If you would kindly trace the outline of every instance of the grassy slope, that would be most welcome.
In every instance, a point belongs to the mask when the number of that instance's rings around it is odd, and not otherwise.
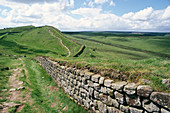
[[[84,66],[88,64],[89,65],[101,69],[105,68],[106,69],[113,69],[116,71],[120,70],[120,71],[129,73],[128,79],[129,81],[138,82],[143,78],[147,79],[152,81],[150,85],[156,90],[159,91],[170,91],[170,89],[165,88],[165,87],[161,82],[162,79],[166,79],[169,78],[170,74],[170,63],[169,58],[167,58],[161,55],[162,54],[170,55],[170,49],[168,45],[169,42],[170,44],[170,37],[168,36],[145,36],[139,35],[116,36],[114,34],[108,33],[93,33],[86,32],[82,33],[65,33],[65,35],[85,45],[89,48],[90,48],[87,53],[92,56],[95,56],[95,58],[91,57],[88,57],[86,53],[86,55],[82,55],[78,58],[74,59],[70,58],[66,58],[62,59],[72,63],[73,64],[76,64]],[[96,51],[91,51],[94,50]]]
[[[0,55],[0,69],[3,69],[5,67],[10,67],[10,69],[12,69],[16,68],[17,64],[20,65],[18,64],[22,62],[16,59],[20,57],[21,57],[23,61],[25,65],[25,69],[28,71],[28,75],[26,74],[24,70],[23,71],[24,77],[21,77],[20,80],[24,81],[24,86],[29,87],[29,91],[27,88],[26,89],[22,91],[23,96],[25,96],[31,92],[31,98],[35,101],[33,101],[32,105],[29,103],[25,103],[24,102],[25,106],[22,110],[21,113],[35,113],[40,111],[46,113],[44,112],[67,112],[69,113],[80,112],[84,113],[88,111],[83,110],[83,108],[74,103],[68,98],[67,97],[61,89],[59,89],[49,76],[46,73],[34,59],[33,61],[35,55],[49,56],[54,58],[59,57],[67,56],[67,52],[64,47],[61,46],[57,38],[51,37],[48,31],[49,27],[42,27],[36,28],[32,26],[25,26],[27,27],[12,28],[8,29],[0,30],[0,38],[3,34],[3,38],[0,39],[0,53],[6,55]],[[0,91],[3,89],[9,89],[8,83],[8,79],[11,74],[11,71],[5,70],[0,73]],[[3,93],[0,93],[0,103],[2,102],[9,101],[5,98],[9,95],[5,92],[1,92]],[[54,92],[53,91],[49,91],[49,86],[57,87],[58,91]],[[72,44],[72,42],[63,39],[63,43],[67,45],[68,44]],[[79,46],[77,46],[73,42],[74,48],[74,49],[77,47],[79,50]],[[10,111],[14,112],[16,108],[11,108]],[[56,103],[55,107],[51,107],[51,104],[53,104]],[[64,106],[65,107],[68,106],[65,111],[63,111]],[[26,58],[22,58],[25,54],[27,56]],[[16,64],[15,67],[11,64]],[[76,50],[71,50],[71,51],[75,51]]]

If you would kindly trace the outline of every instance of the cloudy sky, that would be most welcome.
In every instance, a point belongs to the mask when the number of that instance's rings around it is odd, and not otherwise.
[[[97,31],[120,31],[124,30],[139,31],[153,31],[170,32],[170,0],[0,0],[0,28],[13,27],[18,26],[31,25],[38,26],[47,25],[51,25],[63,31]]]

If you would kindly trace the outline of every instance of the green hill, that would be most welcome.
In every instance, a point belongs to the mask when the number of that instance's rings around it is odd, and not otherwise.
[[[60,57],[61,56],[67,56],[68,53],[66,49],[60,44],[59,39],[53,36],[49,33],[49,29],[50,30],[57,36],[60,37],[64,45],[68,47],[71,53],[71,55],[73,55],[78,51],[81,46],[72,41],[65,38],[61,35],[60,35],[59,31],[54,30],[53,28],[48,26],[38,27],[31,26],[27,26],[25,27],[10,28],[6,29],[0,30],[1,37],[0,44],[1,53],[9,54],[24,55],[31,55],[36,56],[34,55],[52,56],[56,57],[56,56]]]

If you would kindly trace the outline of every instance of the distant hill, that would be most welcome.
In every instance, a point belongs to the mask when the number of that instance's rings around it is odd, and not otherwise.
[[[81,47],[82,46],[73,41],[68,39],[57,29],[53,27],[49,26],[36,27],[32,26],[22,26],[24,27],[9,28],[1,29],[0,32],[0,45],[1,53],[9,54],[22,55],[34,55],[32,56],[38,55],[49,56],[53,57],[60,56],[67,56],[68,54],[68,50],[65,47],[66,47],[70,50],[70,56],[74,56],[79,50]],[[61,42],[62,40],[63,45],[62,45],[60,41],[61,38]],[[52,34],[49,33],[51,32]]]

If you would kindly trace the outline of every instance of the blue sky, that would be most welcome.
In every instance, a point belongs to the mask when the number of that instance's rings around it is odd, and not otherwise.
[[[0,0],[0,28],[12,27],[28,25],[42,26],[43,25],[51,25],[56,27],[64,31],[124,31],[122,30],[129,31],[153,31],[170,32],[170,0]]]

